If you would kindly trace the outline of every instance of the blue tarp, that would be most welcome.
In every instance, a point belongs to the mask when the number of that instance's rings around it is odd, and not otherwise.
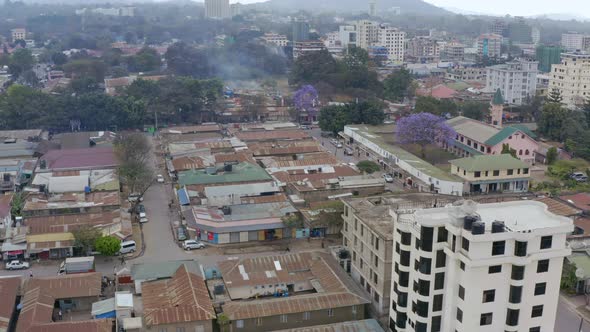
[[[186,187],[185,187],[178,190],[177,193],[180,205],[190,205],[190,200]]]
[[[116,311],[112,311],[108,312],[101,314],[95,316],[95,319],[110,318],[116,318]]]

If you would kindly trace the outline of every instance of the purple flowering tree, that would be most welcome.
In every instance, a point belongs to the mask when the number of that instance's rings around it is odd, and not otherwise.
[[[318,93],[316,89],[311,85],[303,85],[300,89],[296,91],[293,98],[294,104],[298,113],[300,118],[302,113],[306,113],[310,121],[317,116],[318,108]]]
[[[446,122],[444,118],[428,113],[417,113],[397,120],[396,137],[398,142],[404,144],[418,144],[421,148],[421,157],[425,158],[425,147],[430,144],[446,142],[455,137],[456,133]]]

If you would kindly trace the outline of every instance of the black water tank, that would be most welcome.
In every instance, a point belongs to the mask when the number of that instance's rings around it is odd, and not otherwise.
[[[463,228],[466,230],[471,230],[472,228],[473,223],[479,220],[480,219],[476,216],[471,216],[469,215],[464,217],[464,224]]]
[[[233,167],[232,164],[225,164],[224,167],[225,172],[232,172]]]
[[[492,224],[492,233],[501,233],[505,231],[505,225],[503,221],[494,221]]]
[[[472,226],[472,234],[475,235],[481,235],[485,233],[485,223],[480,221],[476,221],[478,222],[474,222]]]

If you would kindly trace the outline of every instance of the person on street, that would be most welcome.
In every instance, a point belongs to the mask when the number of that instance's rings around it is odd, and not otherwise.
[[[63,319],[63,315],[61,309],[60,309],[58,313],[58,320],[62,321],[61,320]]]
[[[33,273],[34,272],[30,271],[30,276],[29,274],[30,278],[33,278]]]

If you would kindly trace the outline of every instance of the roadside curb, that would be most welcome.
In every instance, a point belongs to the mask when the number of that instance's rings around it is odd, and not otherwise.
[[[578,315],[585,320],[585,321],[590,322],[590,311],[586,309],[585,310],[586,305],[579,305],[576,303],[570,300],[567,295],[560,293],[560,297],[563,301],[569,307]]]

